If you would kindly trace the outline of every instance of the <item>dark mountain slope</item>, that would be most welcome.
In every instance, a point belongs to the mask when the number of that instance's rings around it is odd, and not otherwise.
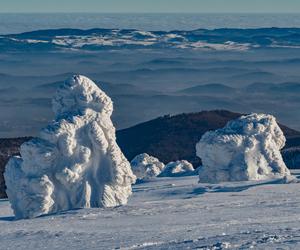
[[[3,174],[4,172],[4,168],[7,162],[11,156],[20,154],[19,153],[19,148],[22,143],[30,139],[30,137],[25,137],[21,138],[1,139],[0,140],[0,198],[6,197],[5,190],[5,186]]]
[[[216,110],[214,111],[206,111],[195,113],[183,114],[172,116],[167,115],[144,123],[139,124],[130,128],[117,131],[117,140],[119,145],[127,158],[130,160],[138,154],[145,152],[158,158],[165,163],[176,160],[185,159],[193,163],[194,167],[201,165],[201,160],[196,157],[195,146],[205,132],[209,130],[214,130],[223,127],[227,122],[240,116],[240,113],[235,113],[223,110]],[[19,154],[19,148],[22,143],[30,139],[30,137],[22,138],[0,139],[0,198],[6,197],[5,190],[5,186],[3,176],[4,168],[9,158],[13,155]],[[289,167],[295,168],[300,158],[300,132],[294,130],[282,125],[280,125],[287,139],[286,147],[283,151],[284,159]]]
[[[130,160],[138,154],[145,152],[158,158],[162,161],[166,163],[171,161],[185,159],[191,162],[196,167],[201,163],[200,159],[196,157],[195,146],[205,132],[209,130],[214,130],[223,127],[229,121],[237,118],[243,114],[235,113],[223,110],[216,110],[214,111],[205,111],[197,113],[183,114],[172,116],[164,116],[117,132],[117,139],[119,145],[128,159]],[[288,147],[300,145],[300,132],[294,130],[282,125],[280,125],[287,139],[287,145]]]

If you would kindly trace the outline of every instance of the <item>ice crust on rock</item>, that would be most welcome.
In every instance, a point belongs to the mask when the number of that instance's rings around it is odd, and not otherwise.
[[[164,163],[161,162],[156,158],[145,153],[138,155],[131,161],[131,167],[133,172],[139,180],[149,180],[157,176],[161,173],[165,166]]]
[[[203,166],[199,168],[199,182],[215,183],[230,181],[262,180],[286,177],[290,175],[290,172],[283,161],[280,151],[284,146],[286,140],[283,133],[277,123],[275,117],[270,115],[253,113],[249,115],[243,116],[235,120],[228,122],[224,128],[208,132],[203,135],[200,141],[196,146],[197,155],[202,159]]]
[[[127,199],[131,194],[131,184],[135,182],[135,177],[132,172],[129,163],[116,143],[115,129],[110,118],[113,111],[113,104],[110,98],[98,88],[96,84],[84,76],[76,75],[64,83],[58,90],[53,100],[53,108],[56,119],[40,132],[40,136],[23,144],[20,151],[21,157],[12,157],[6,166],[5,177],[8,197],[17,218],[30,218],[49,213],[84,207],[112,207],[128,203]]]
[[[192,164],[185,160],[180,160],[182,161],[171,162],[167,164],[159,176],[160,177],[172,177],[181,176],[190,175],[194,173],[194,169],[192,165]]]

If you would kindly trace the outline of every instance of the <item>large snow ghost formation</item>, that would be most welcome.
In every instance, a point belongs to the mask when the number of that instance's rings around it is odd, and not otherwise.
[[[7,193],[13,209],[17,218],[30,218],[44,214],[77,208],[90,207],[112,207],[125,204],[131,193],[131,184],[135,181],[135,177],[132,173],[129,162],[124,156],[116,143],[115,129],[110,118],[113,111],[113,105],[111,99],[90,80],[83,76],[74,76],[59,88],[53,100],[53,109],[56,117],[55,121],[42,130],[39,137],[25,143],[21,147],[21,157],[12,157],[6,167],[5,178],[7,189]]]
[[[137,179],[142,180],[149,180],[159,175],[164,168],[165,167],[164,163],[161,162],[156,158],[145,153],[138,155],[131,161],[131,165],[133,173],[136,175]]]
[[[229,181],[260,180],[278,178],[289,176],[290,173],[283,161],[280,151],[285,145],[285,139],[284,135],[273,116],[262,114],[250,114],[229,122],[224,128],[214,131],[205,133],[198,144],[196,146],[197,154],[202,160],[203,166],[199,168],[199,181],[204,182],[213,183]]]
[[[175,177],[182,176],[191,175],[195,172],[193,167],[192,164],[185,160],[180,160],[182,161],[177,161],[168,163],[163,170],[159,176],[160,177]]]

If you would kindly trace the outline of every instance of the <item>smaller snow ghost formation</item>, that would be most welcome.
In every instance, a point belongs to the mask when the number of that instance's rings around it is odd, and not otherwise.
[[[192,165],[192,164],[185,160],[180,160],[182,161],[171,162],[166,165],[159,177],[174,177],[191,175],[194,173],[194,169]]]
[[[135,177],[132,173],[129,162],[124,156],[116,143],[115,129],[110,118],[113,111],[113,105],[111,99],[90,80],[83,76],[73,76],[59,88],[53,100],[53,108],[56,118],[52,123],[42,130],[39,137],[25,143],[20,148],[21,157],[12,157],[6,167],[5,178],[8,196],[15,214],[17,218],[31,218],[45,214],[77,208],[90,207],[112,207],[125,204],[131,193],[131,184],[135,181]]]
[[[262,180],[286,177],[291,174],[283,161],[280,151],[285,145],[285,139],[284,135],[273,116],[262,114],[250,114],[229,122],[224,128],[214,131],[205,133],[198,144],[196,146],[197,154],[202,160],[203,166],[199,168],[199,182],[214,183],[232,181]]]
[[[131,167],[133,172],[139,180],[149,180],[159,175],[164,168],[165,167],[164,163],[160,162],[157,158],[147,155],[149,154],[144,153],[143,154],[137,155],[131,162]]]

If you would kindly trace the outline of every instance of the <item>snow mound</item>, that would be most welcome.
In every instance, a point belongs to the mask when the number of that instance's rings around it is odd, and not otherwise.
[[[53,100],[53,108],[56,119],[40,132],[40,136],[23,144],[20,151],[21,157],[12,157],[6,166],[5,177],[8,197],[17,218],[31,218],[45,214],[77,208],[90,207],[112,207],[128,203],[127,199],[131,194],[131,184],[135,182],[135,177],[132,173],[129,163],[116,143],[115,129],[110,118],[113,111],[113,104],[110,98],[93,82],[86,77],[77,75],[72,77],[59,88]]]
[[[224,128],[208,132],[204,134],[200,141],[196,146],[197,155],[202,159],[203,166],[199,168],[199,181],[202,182],[214,183],[230,181],[259,180],[279,178],[291,175],[283,160],[280,151],[285,146],[285,139],[284,135],[273,116],[264,114],[250,114],[229,122]]]
[[[171,162],[166,165],[159,177],[170,177],[183,176],[190,175],[194,173],[194,169],[192,165],[192,164],[185,160],[180,160],[182,161]]]
[[[131,167],[133,172],[139,180],[148,180],[157,176],[161,173],[165,166],[164,163],[161,162],[156,158],[145,153],[138,155],[131,161]]]

